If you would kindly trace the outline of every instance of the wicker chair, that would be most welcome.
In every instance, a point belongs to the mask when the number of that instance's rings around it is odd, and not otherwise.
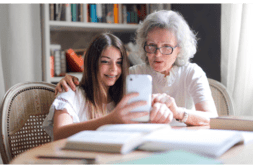
[[[14,157],[23,152],[32,148],[43,144],[51,141],[51,139],[42,128],[41,126],[45,118],[54,99],[55,85],[43,82],[29,82],[25,83],[20,83],[15,85],[8,90],[5,95],[2,102],[1,107],[1,129],[0,146],[2,159],[4,164],[9,163]]]
[[[224,85],[217,81],[209,78],[208,79],[212,94],[217,110],[219,116],[235,115],[234,114],[234,108],[233,101],[231,97],[227,91],[226,87]]]

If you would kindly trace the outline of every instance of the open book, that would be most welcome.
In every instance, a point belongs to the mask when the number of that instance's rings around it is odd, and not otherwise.
[[[157,131],[159,132],[148,134],[144,139],[144,143],[138,148],[142,150],[157,151],[178,150],[178,149],[187,151],[199,154],[206,156],[215,158],[220,156],[230,148],[238,143],[243,142],[243,137],[240,133],[236,131],[222,130],[200,129],[196,130],[191,129],[172,129],[167,132]]]
[[[230,148],[236,144],[244,141],[244,137],[242,135],[239,131],[224,130],[204,129],[187,129],[186,127],[179,129],[171,129],[170,125],[166,124],[118,124],[114,125],[105,125],[99,128],[95,131],[83,131],[76,134],[68,138],[65,148],[68,149],[72,149],[93,151],[114,152],[125,154],[137,148],[142,150],[153,151],[163,151],[179,149],[215,158],[220,156]]]
[[[133,150],[143,143],[143,138],[148,134],[152,132],[160,131],[162,130],[166,132],[171,129],[170,125],[166,124],[110,124],[99,127],[96,131],[83,131],[73,135],[68,138],[64,149],[86,150],[91,151],[115,152],[124,154],[129,152]]]

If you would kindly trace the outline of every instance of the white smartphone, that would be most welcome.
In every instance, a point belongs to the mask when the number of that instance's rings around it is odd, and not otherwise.
[[[151,104],[152,86],[152,78],[150,75],[140,74],[131,74],[127,76],[126,83],[126,93],[138,92],[139,94],[140,95],[129,100],[129,103],[137,101],[146,101],[147,103],[146,105],[138,107],[132,110],[132,111],[137,112],[141,112],[145,111],[150,112],[151,110]],[[133,120],[133,121],[144,122],[148,122],[150,119],[150,113],[149,115],[134,119]]]

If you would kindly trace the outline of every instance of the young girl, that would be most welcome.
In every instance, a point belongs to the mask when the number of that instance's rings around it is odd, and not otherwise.
[[[104,33],[95,37],[95,38],[90,45],[84,57],[84,68],[82,80],[75,91],[69,90],[58,95],[51,106],[50,111],[48,115],[43,123],[43,127],[53,140],[65,138],[78,132],[84,130],[95,130],[100,126],[105,124],[124,123],[136,123],[130,120],[132,119],[147,115],[147,112],[128,112],[132,109],[146,104],[144,101],[140,101],[129,104],[127,104],[128,100],[138,95],[138,93],[132,93],[124,96],[125,80],[126,76],[128,73],[128,62],[125,48],[120,39],[113,35],[108,33]]]

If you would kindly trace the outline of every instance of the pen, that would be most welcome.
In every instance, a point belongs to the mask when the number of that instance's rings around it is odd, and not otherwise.
[[[36,158],[47,159],[64,159],[68,160],[66,159],[71,160],[81,160],[85,161],[90,164],[94,164],[96,162],[96,158],[92,158],[80,157],[63,156],[48,156],[40,155]]]

